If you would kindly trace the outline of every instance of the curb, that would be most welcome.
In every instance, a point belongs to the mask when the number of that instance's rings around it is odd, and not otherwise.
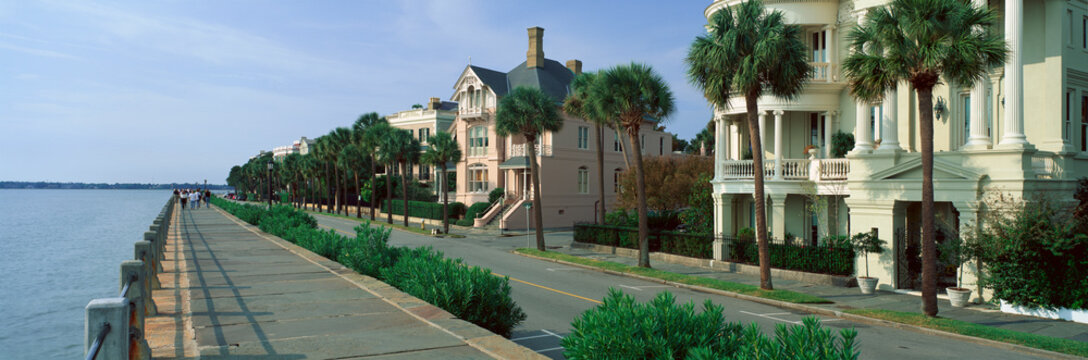
[[[880,319],[872,318],[840,311],[741,294],[722,290],[680,283],[629,273],[603,269],[597,267],[560,260],[547,258],[521,253],[514,249],[513,253],[520,256],[587,269],[609,274],[628,277],[656,283],[678,287],[700,292],[715,294],[777,307],[815,314],[835,317],[863,324],[896,328],[934,336],[944,337],[971,343],[1004,349],[1054,359],[1084,359],[1078,356],[1040,349],[955,333]]]

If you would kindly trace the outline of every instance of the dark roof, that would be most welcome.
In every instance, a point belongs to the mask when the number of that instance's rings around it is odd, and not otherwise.
[[[458,108],[458,104],[457,102],[447,101],[442,101],[440,105],[438,110],[457,110]]]
[[[518,169],[527,168],[530,166],[528,157],[524,156],[517,156],[509,159],[499,165],[499,169]]]
[[[482,82],[492,89],[498,96],[503,96],[508,92],[507,79],[507,74],[497,71],[481,67],[469,65],[469,66]]]
[[[564,101],[568,93],[568,86],[575,75],[563,65],[556,61],[545,58],[544,67],[528,68],[525,61],[507,73],[510,88],[515,88],[521,86],[538,88],[558,102]]]

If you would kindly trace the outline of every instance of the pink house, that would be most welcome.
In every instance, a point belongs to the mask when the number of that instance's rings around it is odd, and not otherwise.
[[[479,202],[487,202],[489,192],[496,188],[503,188],[506,196],[494,204],[474,222],[477,227],[492,226],[510,229],[526,229],[527,208],[531,194],[528,156],[537,156],[540,167],[543,224],[545,228],[570,227],[574,222],[593,221],[598,199],[596,149],[593,144],[594,124],[561,112],[564,122],[561,131],[543,133],[536,149],[526,149],[525,140],[521,136],[499,137],[495,132],[495,114],[498,101],[513,88],[524,86],[539,88],[556,100],[559,107],[569,92],[569,84],[576,74],[581,72],[581,61],[569,60],[565,65],[544,57],[542,39],[544,28],[528,28],[529,44],[526,61],[506,72],[470,65],[466,67],[454,85],[455,91],[450,100],[458,102],[458,114],[450,129],[462,147],[464,159],[456,165],[456,201],[469,205]],[[605,196],[609,209],[613,208],[618,188],[618,174],[626,167],[619,142],[621,138],[612,130],[605,127],[603,137],[605,152]],[[653,130],[656,124],[648,121],[641,129],[644,156],[661,156],[672,153],[672,134]]]

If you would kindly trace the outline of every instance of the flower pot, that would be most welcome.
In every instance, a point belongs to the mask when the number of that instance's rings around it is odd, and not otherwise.
[[[965,307],[967,304],[971,294],[971,290],[964,288],[947,288],[946,292],[953,307]]]
[[[874,277],[857,277],[858,286],[862,294],[873,294],[875,290],[878,283],[879,279]]]

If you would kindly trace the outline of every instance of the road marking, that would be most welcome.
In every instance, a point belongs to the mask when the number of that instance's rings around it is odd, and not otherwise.
[[[511,339],[509,340],[512,341],[519,341],[531,339],[546,337],[550,337],[553,335],[549,334],[542,334],[540,335],[528,336]]]
[[[541,331],[548,334],[558,338],[563,339],[563,337],[555,333],[549,331],[545,329],[541,329],[540,331]]]
[[[621,283],[620,287],[631,289],[638,291],[643,291],[643,289],[650,288],[669,288],[674,286],[666,285],[656,285],[638,286],[634,286],[622,285]]]
[[[546,268],[547,271],[553,271],[551,272],[558,271],[578,271],[583,269],[571,268]]]
[[[602,302],[597,300],[577,295],[567,292],[540,285],[522,280],[512,277],[508,277],[510,280],[536,287],[546,290],[569,296],[588,301],[597,304],[601,304]],[[498,273],[492,272],[493,275],[502,277],[503,275]]]
[[[761,317],[777,321],[794,324],[797,325],[801,325],[801,322],[797,321],[791,321],[778,318],[775,317],[768,314],[759,314],[745,311],[741,310],[740,313],[742,313],[754,316]],[[774,313],[777,314],[779,313]]]
[[[353,236],[356,234],[352,234],[342,230],[330,227],[325,225],[319,224],[318,227],[320,227],[333,230],[347,236]]]
[[[565,349],[562,347],[557,347],[553,348],[539,350],[535,350],[535,352],[540,353]]]

